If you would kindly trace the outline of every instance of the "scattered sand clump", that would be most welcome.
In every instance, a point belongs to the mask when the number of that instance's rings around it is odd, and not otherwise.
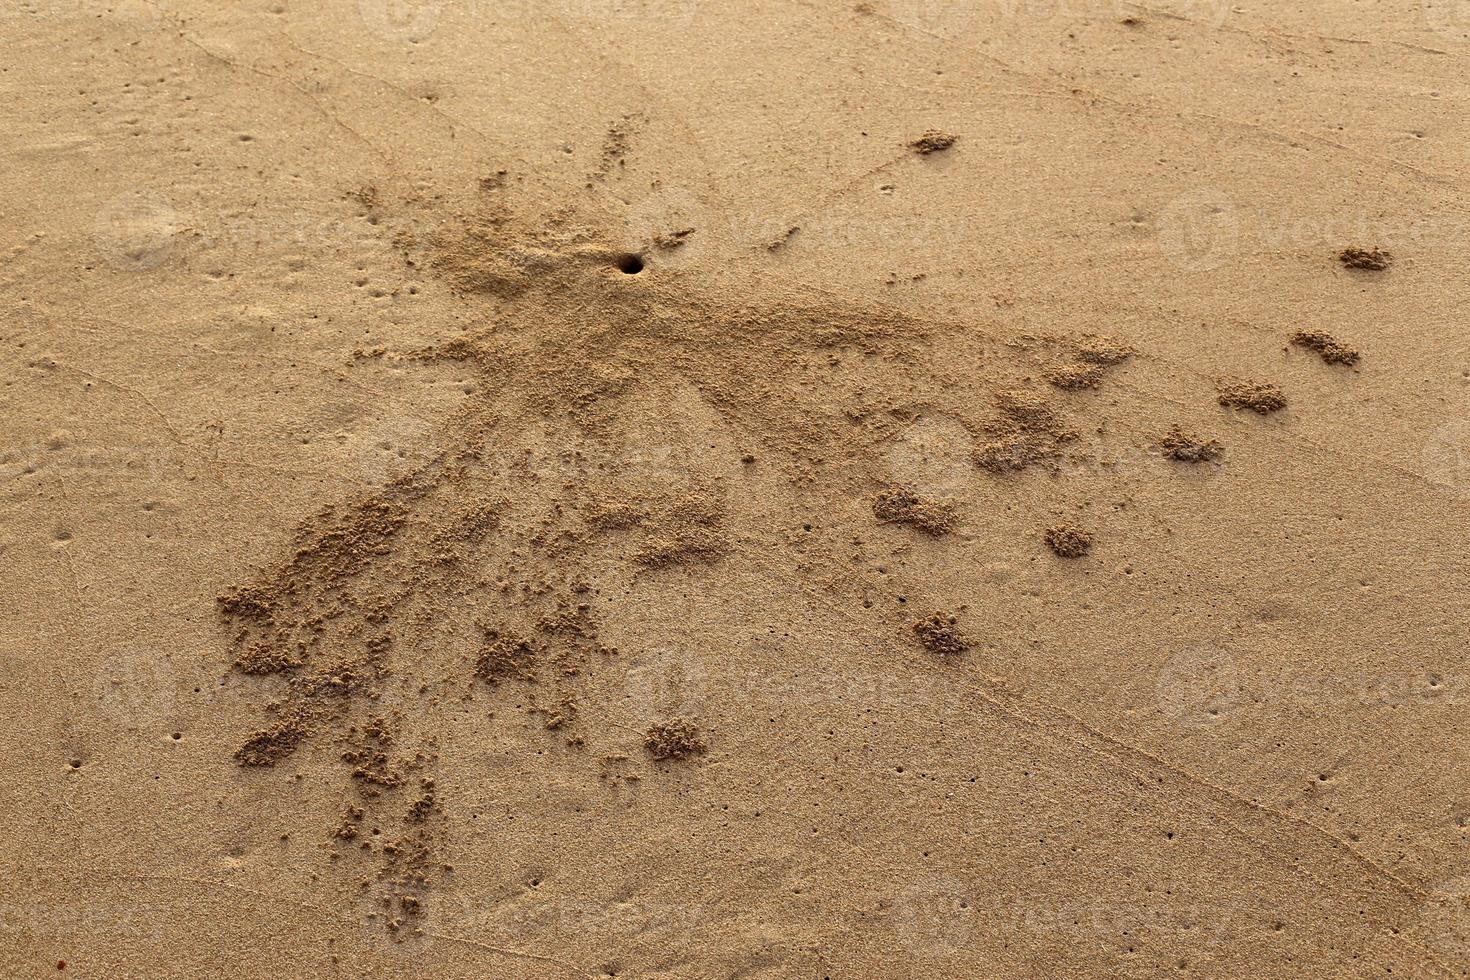
[[[1237,409],[1247,409],[1261,415],[1267,415],[1285,408],[1287,403],[1284,394],[1279,387],[1271,383],[1238,381],[1221,381],[1218,385],[1218,401],[1221,406]]]
[[[873,513],[880,522],[905,525],[935,536],[945,535],[953,529],[955,521],[952,503],[945,501],[929,501],[922,498],[910,488],[899,486],[881,492],[873,503]]]
[[[654,723],[646,732],[644,742],[645,749],[657,760],[675,760],[687,758],[692,755],[705,753],[707,749],[699,727],[692,722],[682,718],[675,718],[665,722]]]
[[[1360,355],[1358,351],[1344,344],[1328,333],[1318,330],[1297,330],[1290,338],[1290,343],[1317,352],[1325,363],[1337,365],[1352,366],[1358,362]]]
[[[1377,248],[1368,249],[1356,247],[1350,247],[1342,250],[1338,256],[1340,262],[1346,267],[1352,269],[1370,271],[1384,271],[1392,264],[1393,258],[1391,253]]]
[[[1044,533],[1045,544],[1059,557],[1071,559],[1081,558],[1090,552],[1093,545],[1093,537],[1091,533],[1077,526],[1068,524],[1059,524],[1046,529]]]
[[[236,751],[234,758],[242,767],[272,767],[295,751],[308,734],[306,727],[297,720],[287,720],[271,728],[256,732]]]
[[[972,642],[959,627],[957,616],[936,611],[933,615],[912,625],[912,629],[926,650],[941,657],[958,656],[971,648]]]
[[[1075,339],[1074,344],[1076,356],[1082,361],[1101,366],[1114,366],[1122,363],[1132,357],[1135,352],[1132,348],[1107,335],[1087,334]]]
[[[1004,473],[1022,470],[1033,465],[1055,461],[1061,456],[1063,445],[1077,439],[1077,433],[1064,424],[1042,395],[1026,389],[1006,389],[997,394],[995,401],[1000,414],[984,427],[995,438],[975,449],[974,460],[977,466],[994,473]]]
[[[1093,389],[1099,386],[1104,376],[1104,368],[1095,364],[1069,364],[1053,366],[1047,369],[1043,376],[1047,382],[1060,389],[1070,391]]]
[[[1175,426],[1159,443],[1159,447],[1167,458],[1178,462],[1193,463],[1217,462],[1223,455],[1224,446],[1216,440],[1202,440],[1183,431],[1179,426]]]
[[[932,128],[920,137],[909,144],[910,148],[922,155],[927,155],[949,149],[958,141],[958,136]]]
[[[649,517],[643,524],[649,531],[648,539],[632,556],[636,563],[647,568],[657,568],[677,564],[714,562],[728,554],[731,546],[724,528],[725,516],[723,509],[713,498],[702,494],[691,494],[666,509]]]
[[[493,685],[507,679],[535,680],[535,651],[529,641],[514,635],[506,635],[496,631],[488,631],[485,645],[477,656],[475,671],[476,676]]]

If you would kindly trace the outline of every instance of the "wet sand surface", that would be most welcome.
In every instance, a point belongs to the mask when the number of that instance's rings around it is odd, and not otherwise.
[[[550,0],[536,3],[67,1],[0,10],[3,303],[3,528],[4,888],[0,964],[11,977],[1451,977],[1470,974],[1470,619],[1470,348],[1465,177],[1470,12],[1448,3],[1082,2]]]

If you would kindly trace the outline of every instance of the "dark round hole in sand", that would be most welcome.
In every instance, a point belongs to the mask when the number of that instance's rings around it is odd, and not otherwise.
[[[644,262],[641,256],[634,253],[626,253],[618,256],[615,260],[616,267],[622,272],[629,275],[636,275],[644,270]]]

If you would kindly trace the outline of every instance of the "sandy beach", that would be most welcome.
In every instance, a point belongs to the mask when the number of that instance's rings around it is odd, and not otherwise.
[[[0,704],[5,716],[0,974],[16,977],[910,978],[1470,977],[1470,277],[1470,198],[1465,197],[1470,6],[1455,0],[1156,0],[325,0],[14,0],[0,7],[3,329]]]

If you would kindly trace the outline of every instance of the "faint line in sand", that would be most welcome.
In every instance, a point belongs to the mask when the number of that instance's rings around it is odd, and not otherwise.
[[[125,882],[152,882],[213,888],[248,895],[269,904],[278,904],[283,900],[282,896],[215,879],[175,876],[134,872],[108,872],[96,871],[95,876]],[[591,978],[596,975],[578,966],[543,954],[497,946],[460,936],[423,930],[424,936],[465,945],[503,956],[528,959],[554,965],[580,976]],[[301,909],[306,909],[338,922],[355,926],[359,924],[357,920],[328,908],[300,898],[284,898]]]

